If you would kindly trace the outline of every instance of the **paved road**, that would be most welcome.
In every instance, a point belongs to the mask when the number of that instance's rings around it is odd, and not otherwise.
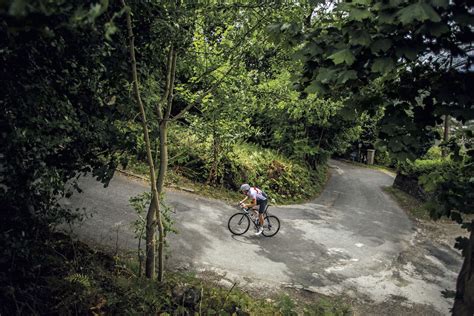
[[[189,193],[174,191],[167,192],[167,200],[174,210],[174,217],[179,234],[170,237],[171,251],[167,266],[176,268],[183,267],[202,271],[209,270],[226,275],[227,279],[250,280],[280,285],[288,284],[327,294],[361,295],[378,303],[394,297],[403,298],[404,304],[425,304],[442,314],[447,313],[450,303],[441,297],[441,289],[453,289],[457,270],[460,266],[458,257],[449,262],[421,250],[431,257],[430,269],[421,267],[418,263],[410,262],[418,232],[410,219],[380,188],[393,184],[393,177],[378,171],[357,167],[337,161],[331,161],[332,175],[322,195],[311,203],[270,208],[270,212],[280,218],[282,226],[280,232],[273,238],[254,236],[251,232],[239,237],[232,237],[227,228],[227,219],[237,210],[221,202],[200,197]],[[67,203],[75,207],[86,207],[95,214],[75,229],[80,238],[88,241],[128,249],[135,249],[137,244],[129,224],[137,218],[128,203],[128,198],[148,189],[145,183],[134,181],[124,176],[117,175],[106,190],[91,178],[84,178],[81,183],[83,194],[73,196]],[[447,249],[449,259],[453,256],[451,249]]]

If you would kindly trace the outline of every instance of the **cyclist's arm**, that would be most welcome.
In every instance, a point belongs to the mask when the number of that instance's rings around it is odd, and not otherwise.
[[[255,198],[251,200],[250,203],[245,205],[246,208],[251,208],[257,205],[256,200]]]
[[[248,198],[248,197],[247,195],[244,199],[239,202],[239,204],[241,204],[245,202]]]

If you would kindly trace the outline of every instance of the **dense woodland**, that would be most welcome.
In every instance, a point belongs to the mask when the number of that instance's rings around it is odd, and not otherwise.
[[[449,217],[471,232],[474,223],[467,220],[474,211],[473,123],[473,6],[468,0],[381,1],[371,0],[341,1],[260,2],[126,1],[13,0],[0,2],[0,97],[0,188],[2,213],[0,247],[1,314],[41,314],[88,313],[93,306],[99,312],[114,313],[130,307],[129,313],[175,312],[178,308],[187,309],[168,296],[177,277],[165,268],[163,255],[166,234],[173,230],[163,202],[164,185],[180,178],[234,192],[242,182],[257,183],[279,202],[307,200],[322,189],[326,178],[326,163],[331,156],[348,157],[359,148],[376,148],[376,163],[396,168],[400,174],[412,177],[431,196],[429,206],[433,218]],[[145,215],[145,277],[106,276],[105,271],[118,264],[110,257],[99,258],[83,244],[71,247],[69,237],[54,233],[56,225],[80,220],[84,211],[65,208],[59,200],[81,191],[76,180],[89,173],[107,185],[118,168],[140,170],[149,177],[151,184]],[[458,239],[457,247],[466,259],[459,275],[453,314],[470,316],[474,310],[474,235]],[[284,306],[258,305],[243,296],[228,297],[213,288],[205,291],[215,291],[214,298],[198,308],[235,312],[241,310],[282,313]],[[164,293],[158,300],[151,297],[152,290]],[[85,262],[99,262],[95,268]]]

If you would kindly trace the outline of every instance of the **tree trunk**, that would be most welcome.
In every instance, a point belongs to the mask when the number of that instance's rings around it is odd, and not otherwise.
[[[472,228],[470,235],[469,241],[463,253],[464,257],[465,258],[460,272],[457,279],[455,300],[453,308],[453,315],[458,316],[470,316],[474,315],[474,219],[471,223]]]
[[[217,180],[218,172],[218,165],[220,146],[220,142],[218,137],[214,131],[213,140],[213,149],[212,147],[213,154],[212,163],[206,183],[209,185],[216,184]]]
[[[449,115],[445,115],[444,118],[444,131],[443,140],[446,144],[448,142],[449,138]],[[442,149],[442,156],[445,157],[448,155],[448,151],[446,147]]]
[[[160,164],[158,177],[154,183],[156,187],[158,196],[161,196],[163,192],[164,184],[167,171],[168,160],[167,135],[167,128],[172,106],[174,85],[175,77],[177,52],[171,44],[168,56],[168,68],[165,87],[165,92],[162,99],[156,106],[156,110],[159,122],[159,134],[160,142],[159,146],[160,150]],[[148,211],[148,212],[156,215],[159,236],[157,253],[158,251],[158,279],[161,283],[164,279],[164,254],[165,232],[161,215],[159,202],[157,205],[151,204]]]
[[[159,209],[159,197],[156,185],[156,180],[154,163],[151,151],[151,146],[148,129],[145,110],[141,98],[139,87],[135,54],[134,38],[131,20],[130,8],[126,6],[125,0],[122,0],[122,4],[126,10],[125,10],[127,25],[129,44],[129,48],[131,63],[131,68],[133,83],[133,91],[140,111],[148,161],[150,171],[150,176],[152,196],[152,203],[156,209]],[[155,252],[156,244],[156,239],[155,235],[156,227],[156,219],[155,212],[149,210],[147,215],[146,232],[146,260],[145,273],[147,278],[154,279],[156,275],[155,271],[156,261],[156,256]]]
[[[159,135],[160,139],[160,165],[157,182],[157,190],[160,195],[163,191],[167,170],[168,162],[167,134],[167,121],[163,120],[160,124],[160,131]],[[164,265],[164,250],[165,234],[160,211],[161,210],[157,209],[158,227],[159,236],[158,247],[158,277],[159,281],[163,281]]]

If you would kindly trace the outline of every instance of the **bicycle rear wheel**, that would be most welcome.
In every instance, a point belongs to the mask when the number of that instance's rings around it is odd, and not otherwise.
[[[278,218],[275,216],[271,215],[265,217],[264,220],[263,230],[262,234],[267,237],[271,237],[277,234],[280,228],[280,222]]]
[[[248,231],[248,230],[250,226],[250,221],[248,217],[245,213],[237,213],[233,215],[229,218],[228,224],[228,228],[232,234],[237,235],[241,235]]]

